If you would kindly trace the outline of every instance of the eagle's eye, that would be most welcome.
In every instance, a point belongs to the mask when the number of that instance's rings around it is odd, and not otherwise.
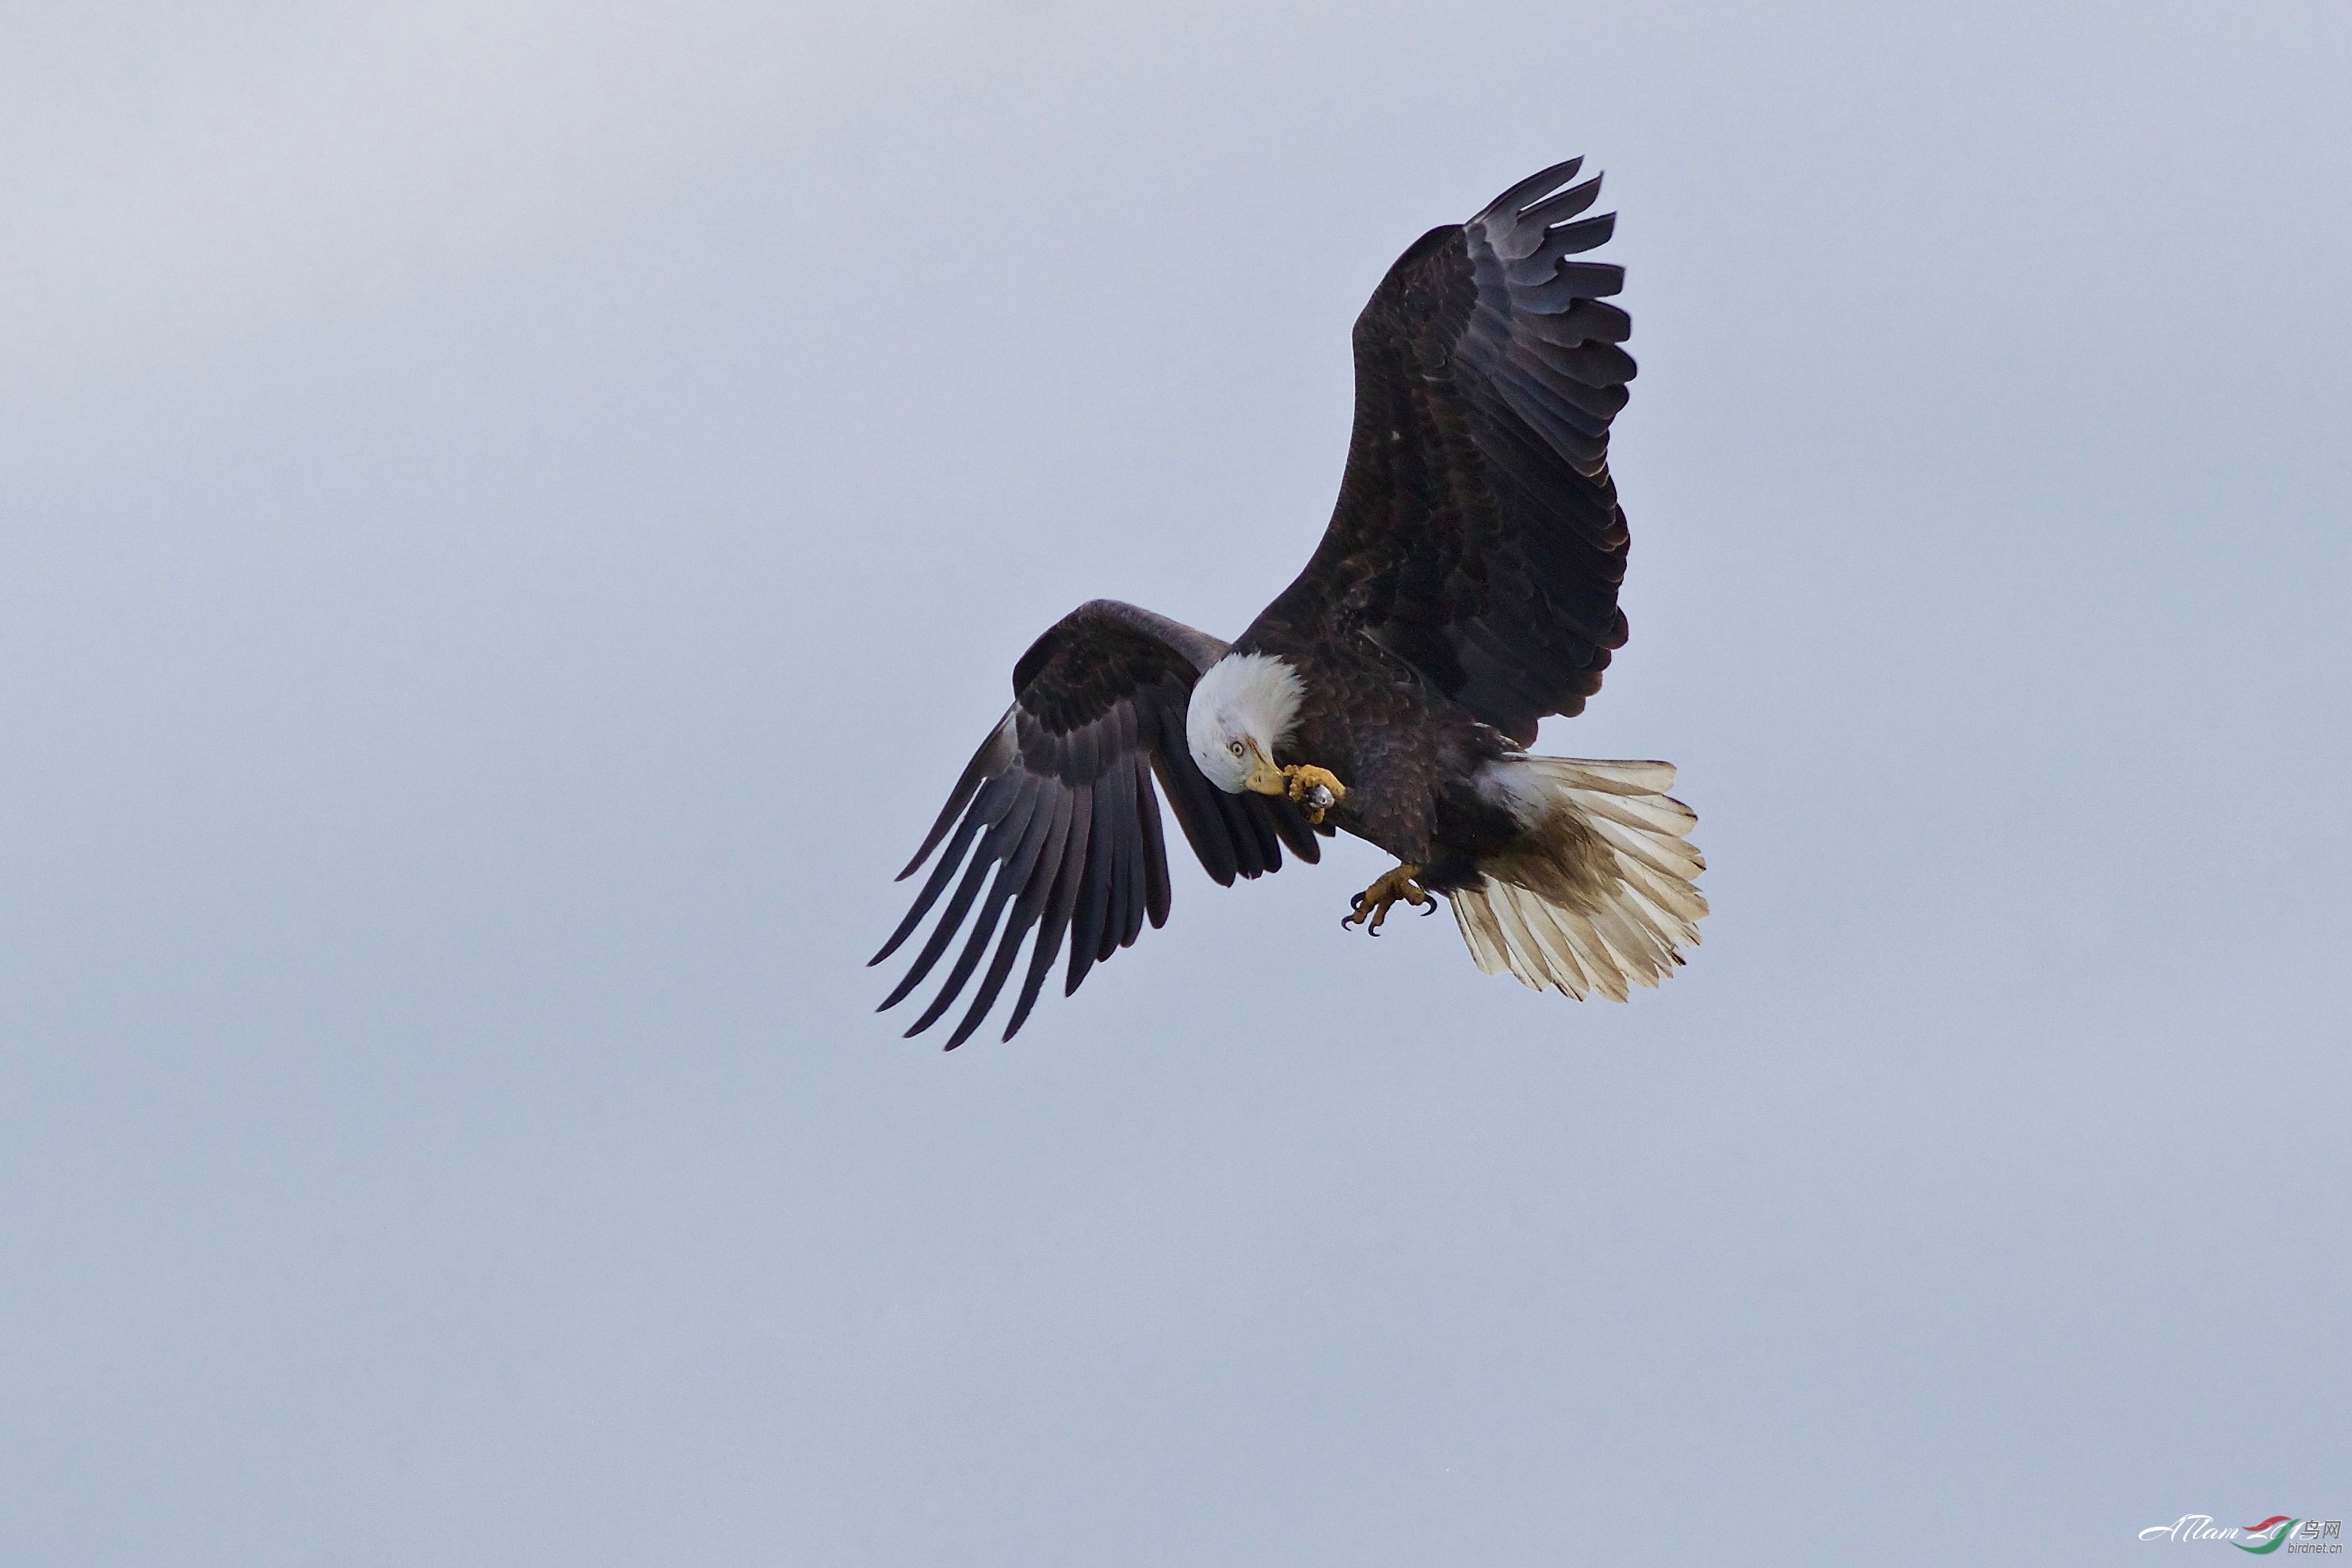
[[[1238,758],[1244,754],[1244,747],[1243,742],[1236,740],[1229,743],[1229,749],[1233,755]]]

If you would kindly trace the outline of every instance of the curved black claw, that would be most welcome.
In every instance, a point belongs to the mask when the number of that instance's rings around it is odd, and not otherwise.
[[[1425,894],[1420,912],[1422,917],[1426,918],[1435,912],[1437,894]]]

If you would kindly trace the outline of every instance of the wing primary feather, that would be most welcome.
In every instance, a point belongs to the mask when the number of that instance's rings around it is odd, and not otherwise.
[[[1070,832],[1062,846],[1052,894],[1033,949],[1030,966],[1019,998],[1003,1039],[1009,1040],[1025,1020],[1041,990],[1042,984],[1058,954],[1083,883],[1092,818],[1092,786],[1079,786],[1073,791]]]
[[[1141,789],[1147,771],[1139,756],[1129,767],[1129,806],[1126,833],[1128,879],[1119,946],[1130,946],[1140,936],[1147,912],[1149,874],[1147,864]]]
[[[965,1015],[941,1049],[951,1051],[965,1042],[977,1029],[1000,991],[1028,928],[1018,919],[1017,908],[1014,915],[1006,920],[995,954]]]
[[[892,955],[910,936],[961,864],[971,841],[982,825],[981,813],[976,810],[966,814],[945,852],[898,928],[869,962],[868,967],[881,963]]]
[[[1252,823],[1267,872],[1278,871],[1282,862],[1280,841],[1274,825],[1275,803],[1265,797],[1253,796],[1250,800],[1257,809],[1253,812]]]
[[[1516,322],[1532,337],[1566,347],[1574,347],[1588,343],[1621,344],[1631,337],[1631,319],[1622,308],[1601,299],[1580,299],[1558,311],[1527,311],[1518,315]]]
[[[1239,798],[1256,849],[1266,871],[1278,871],[1282,862],[1282,835],[1277,825],[1280,817],[1291,810],[1287,801],[1279,801],[1265,796],[1250,795]]]
[[[929,1028],[953,1002],[982,957],[1009,901],[1025,884],[1052,820],[1052,811],[1031,809],[1012,851],[1000,861],[998,871],[963,949],[950,973],[919,1019],[905,1033],[909,1039]]]
[[[1604,177],[1597,174],[1591,178],[1520,209],[1515,230],[1523,231],[1531,228],[1538,233],[1556,232],[1555,227],[1586,211],[1598,198]]]
[[[1523,258],[1506,262],[1503,267],[1503,277],[1515,292],[1532,288],[1549,281],[1557,276],[1561,257],[1539,247]]]
[[[1107,915],[1097,939],[1095,959],[1099,964],[1133,938],[1128,935],[1130,905],[1137,901],[1139,882],[1138,858],[1139,844],[1130,774],[1122,768],[1108,777],[1115,811],[1110,821],[1113,854]]]
[[[1135,763],[1136,786],[1142,841],[1146,917],[1153,929],[1163,927],[1171,906],[1172,897],[1164,832],[1148,760],[1139,755]]]
[[[1143,801],[1136,799],[1136,778],[1143,769],[1143,757],[1135,754],[1139,731],[1133,705],[1119,712],[1119,739],[1123,751],[1115,772],[1119,791],[1119,861],[1110,885],[1110,920],[1103,928],[1103,948],[1093,956],[1097,965],[1112,955],[1112,938],[1118,938],[1118,947],[1126,947],[1143,928]]]
[[[1183,732],[1182,710],[1171,702],[1158,706],[1158,731],[1151,747],[1152,763],[1182,832],[1204,871],[1221,886],[1230,886],[1238,870],[1232,841],[1213,797],[1218,792],[1191,758]]]
[[[1551,279],[1529,286],[1514,284],[1511,288],[1515,308],[1538,312],[1558,312],[1575,301],[1604,298],[1621,293],[1623,284],[1623,267],[1614,263],[1562,262]]]
[[[1154,760],[1182,833],[1209,877],[1222,886],[1231,886],[1238,871],[1235,852],[1223,817],[1209,794],[1214,790],[1187,757],[1180,759],[1162,753]]]
[[[1261,840],[1254,817],[1253,803],[1258,797],[1230,794],[1218,789],[1214,802],[1234,847],[1238,872],[1243,878],[1254,880],[1267,870]]]
[[[1535,253],[1545,245],[1549,226],[1578,215],[1593,203],[1601,188],[1601,176],[1551,195],[1522,210],[1507,222],[1497,216],[1474,221],[1490,247],[1503,261],[1516,261]]]
[[[1546,254],[1563,256],[1582,253],[1598,247],[1612,237],[1617,214],[1611,213],[1571,223],[1559,223],[1547,230],[1542,248]]]
[[[976,750],[916,854],[895,879],[903,881],[914,873],[931,853],[966,803],[990,776],[1001,775],[1011,763],[1016,749],[1012,731],[1013,710],[1009,711]]]
[[[1580,156],[1549,167],[1514,184],[1496,197],[1472,222],[1482,222],[1504,211],[1523,208],[1573,178],[1581,166],[1584,160]]]
[[[967,868],[964,877],[913,966],[877,1010],[887,1010],[901,1000],[925,977],[940,958],[969,911],[988,868],[999,859],[1004,840],[1022,831],[1042,787],[1038,780],[1025,779],[1017,793],[1013,809],[990,831]]]
[[[943,1049],[954,1050],[975,1031],[999,996],[1024,937],[1034,926],[1058,873],[1060,851],[1069,831],[1073,795],[1066,788],[1055,792],[1045,835],[1034,852],[1020,859],[1019,892],[1004,925],[997,949],[965,1015]]]
[[[1616,345],[1592,341],[1562,346],[1533,334],[1520,350],[1535,358],[1551,372],[1591,388],[1622,388],[1636,376],[1638,368],[1632,357]]]
[[[974,968],[995,931],[1012,889],[1004,862],[1000,862],[987,898],[973,919],[969,936],[951,969],[937,993],[916,1021],[904,1031],[902,1038],[912,1038],[927,1030],[951,1004]]]
[[[1097,949],[1109,909],[1116,833],[1109,780],[1104,779],[1094,789],[1091,831],[1085,873],[1085,883],[1070,936],[1070,956],[1064,994],[1073,994],[1097,960]]]
[[[1269,815],[1280,841],[1305,863],[1316,863],[1319,859],[1319,848],[1314,830],[1301,812],[1286,801],[1277,803],[1268,800]]]
[[[985,854],[973,856],[951,900],[914,963],[877,1009],[877,1012],[888,1010],[899,1003],[917,987],[941,956],[976,896],[992,862]]]

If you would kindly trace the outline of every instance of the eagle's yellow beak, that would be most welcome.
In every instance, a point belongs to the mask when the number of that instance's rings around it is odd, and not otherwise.
[[[1274,796],[1283,796],[1288,794],[1288,780],[1284,771],[1275,767],[1254,740],[1247,741],[1252,768],[1244,781],[1244,789],[1252,792]]]

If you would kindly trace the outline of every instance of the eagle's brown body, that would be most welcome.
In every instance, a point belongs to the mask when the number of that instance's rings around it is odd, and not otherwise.
[[[1442,893],[1475,874],[1475,862],[1505,846],[1519,831],[1507,811],[1479,795],[1473,783],[1480,768],[1514,751],[1503,736],[1439,693],[1416,670],[1367,642],[1339,653],[1275,634],[1261,636],[1255,627],[1235,649],[1277,654],[1297,667],[1309,695],[1294,734],[1276,749],[1276,763],[1320,766],[1345,780],[1348,793],[1328,813],[1333,824],[1422,869],[1423,886]]]
[[[1698,855],[1681,841],[1694,818],[1661,792],[1674,771],[1664,764],[1578,762],[1526,756],[1543,716],[1578,714],[1628,632],[1617,604],[1629,537],[1607,465],[1608,430],[1633,375],[1618,267],[1570,259],[1610,238],[1613,216],[1581,217],[1599,190],[1569,162],[1520,183],[1465,224],[1432,230],[1394,263],[1355,324],[1356,414],[1347,466],[1331,521],[1307,566],[1232,645],[1142,610],[1097,600],[1049,628],[1014,666],[1014,705],[973,758],[907,873],[948,845],[913,908],[876,961],[898,948],[942,896],[946,908],[887,1008],[903,998],[940,961],[976,906],[971,933],[936,998],[908,1033],[927,1029],[988,964],[950,1048],[970,1035],[1009,979],[1024,938],[1037,933],[1006,1036],[1020,1028],[1066,937],[1068,988],[1168,912],[1170,888],[1155,779],[1206,871],[1221,883],[1279,868],[1283,848],[1313,862],[1318,835],[1345,828],[1404,862],[1362,898],[1446,894],[1480,967],[1579,995],[1654,982],[1696,936]],[[1198,700],[1243,670],[1273,674],[1284,692],[1281,733],[1218,732]],[[1237,759],[1264,753],[1245,783]]]

